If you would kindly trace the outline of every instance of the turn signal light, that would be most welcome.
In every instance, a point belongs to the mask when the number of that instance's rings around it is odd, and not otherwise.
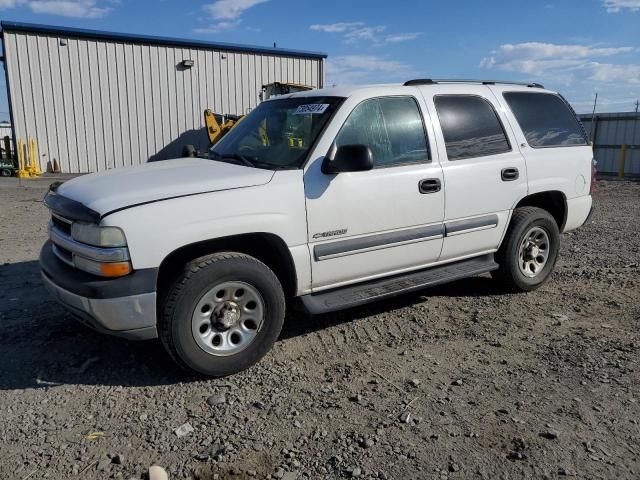
[[[100,264],[100,270],[102,275],[106,277],[118,277],[128,275],[132,271],[130,262],[115,262],[113,263],[104,263]]]

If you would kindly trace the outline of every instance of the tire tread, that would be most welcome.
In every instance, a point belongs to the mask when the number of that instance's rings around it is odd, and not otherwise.
[[[222,261],[235,260],[260,263],[273,276],[273,280],[279,284],[279,281],[273,272],[265,264],[254,257],[246,254],[235,252],[217,252],[197,258],[189,262],[185,265],[183,273],[177,278],[167,291],[164,299],[161,303],[157,323],[158,336],[165,349],[173,361],[184,370],[193,371],[179,355],[171,332],[174,310],[180,296],[189,283],[190,279],[200,271]]]
[[[548,219],[555,225],[555,221],[548,211],[538,207],[526,206],[515,209],[503,240],[502,244],[495,255],[496,262],[500,265],[499,269],[492,272],[492,277],[499,282],[504,290],[511,292],[531,291],[539,286],[524,288],[516,283],[510,270],[509,246],[515,231],[519,229],[522,224],[530,221],[532,217],[539,217]]]

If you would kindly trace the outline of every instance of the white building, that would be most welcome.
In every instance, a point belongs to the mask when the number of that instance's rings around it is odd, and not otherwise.
[[[204,148],[209,143],[203,126],[203,110],[208,107],[219,113],[244,114],[257,105],[262,85],[276,81],[304,84],[319,88],[323,86],[325,54],[320,53],[105,32],[9,22],[1,22],[2,38],[13,139],[33,137],[37,142],[42,170],[56,158],[64,173],[82,173],[138,164],[151,159],[161,159],[179,156],[185,143]]]

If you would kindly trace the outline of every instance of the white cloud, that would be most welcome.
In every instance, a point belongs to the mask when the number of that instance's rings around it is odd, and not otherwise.
[[[570,59],[596,57],[615,55],[622,53],[632,52],[634,48],[630,47],[600,48],[582,45],[562,45],[538,42],[526,42],[517,44],[506,44],[499,46],[497,50],[492,52],[493,56],[483,59],[483,61],[493,59],[503,64],[513,61],[549,59]]]
[[[596,81],[609,83],[616,82],[640,85],[640,65],[628,64],[604,64],[596,62],[591,62],[584,67],[590,74],[590,79]]]
[[[617,13],[624,10],[629,10],[633,12],[640,11],[640,0],[604,0],[603,5],[609,13]]]
[[[245,11],[256,5],[267,2],[269,0],[217,0],[212,3],[204,7],[205,11],[215,20],[236,20],[240,18]]]
[[[32,11],[37,14],[44,14],[59,15],[68,17],[85,18],[97,18],[102,17],[112,10],[110,7],[98,7],[96,0],[40,0],[27,2]]]
[[[310,30],[316,31],[320,31],[328,33],[342,33],[365,25],[363,22],[339,22],[332,24],[315,24],[310,26]]]
[[[370,55],[344,55],[346,56],[329,57],[327,60],[327,76],[329,85],[334,84],[340,85],[387,82],[393,80],[405,79],[411,72],[411,67],[401,62]]]
[[[416,39],[422,33],[416,32],[385,34],[387,27],[383,25],[370,26],[363,22],[358,21],[356,22],[340,22],[329,24],[316,24],[309,26],[310,30],[328,33],[336,33],[342,35],[345,41],[350,44],[362,41],[368,42],[376,46],[380,46],[385,44],[398,43]]]
[[[398,43],[413,40],[419,37],[423,33],[419,32],[414,32],[412,33],[406,33],[387,35],[385,38],[385,42],[390,43]]]
[[[360,40],[369,41],[375,43],[380,43],[382,39],[381,34],[386,30],[387,26],[364,26],[352,29],[345,33],[345,38],[348,43],[352,43]]]
[[[17,6],[22,3],[24,2],[20,0],[0,0],[0,9],[4,9],[13,8]]]
[[[15,7],[25,6],[29,7],[33,13],[55,15],[79,18],[97,18],[102,17],[109,13],[113,8],[107,4],[113,4],[118,2],[116,0],[112,0],[108,2],[99,2],[95,0],[0,0],[0,9],[17,8]]]
[[[567,85],[573,83],[577,78],[601,82],[615,82],[631,84],[640,83],[639,75],[640,65],[626,64],[602,63],[595,61],[596,58],[608,57],[627,54],[634,52],[634,48],[625,46],[621,47],[599,47],[587,45],[564,45],[536,42],[502,45],[489,56],[481,59],[479,67],[489,69],[495,69],[526,74],[532,76],[547,76]]]
[[[217,0],[212,3],[205,5],[203,8],[208,15],[214,22],[211,26],[195,28],[193,32],[201,34],[214,34],[232,29],[238,27],[242,21],[242,15],[249,9],[259,4],[266,2],[270,0]]]

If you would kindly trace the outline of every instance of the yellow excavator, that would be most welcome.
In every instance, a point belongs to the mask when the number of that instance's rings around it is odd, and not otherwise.
[[[209,141],[211,147],[214,145],[236,125],[244,118],[244,115],[220,114],[216,113],[209,109],[204,110],[204,120]],[[275,96],[298,92],[311,90],[313,87],[305,85],[289,83],[274,82],[263,86],[259,97],[263,101]]]

